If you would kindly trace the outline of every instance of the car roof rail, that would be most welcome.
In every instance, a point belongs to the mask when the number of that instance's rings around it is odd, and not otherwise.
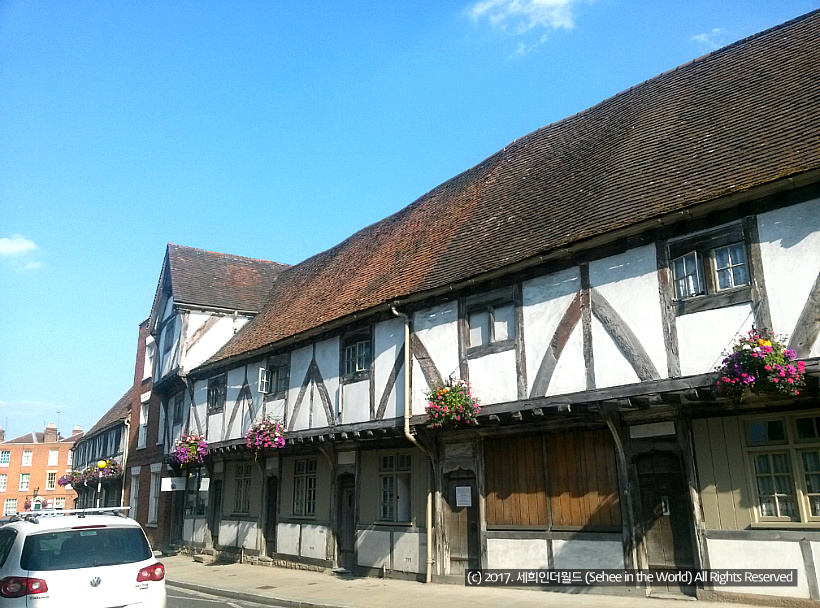
[[[77,509],[43,509],[36,511],[17,512],[12,518],[19,517],[13,521],[25,520],[34,523],[38,523],[36,520],[41,517],[47,517],[71,515],[76,515],[80,517],[85,517],[86,515],[103,514],[117,515],[123,517],[128,516],[125,512],[129,510],[130,506],[121,506],[119,507],[104,507]]]

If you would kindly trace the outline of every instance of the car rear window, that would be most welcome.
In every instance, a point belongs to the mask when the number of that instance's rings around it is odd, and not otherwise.
[[[0,567],[2,567],[7,559],[16,538],[16,531],[12,529],[0,529]]]
[[[21,557],[21,569],[35,571],[64,570],[109,565],[114,565],[138,562],[150,558],[152,553],[144,534],[140,528],[126,528],[106,527],[108,528],[78,529],[28,535],[25,541]]]

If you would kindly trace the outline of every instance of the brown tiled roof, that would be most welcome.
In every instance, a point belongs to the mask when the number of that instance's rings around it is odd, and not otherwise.
[[[170,268],[170,276],[174,299],[178,303],[233,310],[256,312],[262,309],[267,295],[276,276],[289,266],[273,262],[213,252],[168,243],[167,257]]]
[[[31,443],[35,444],[38,443],[43,443],[45,434],[42,432],[31,432],[15,438],[8,440],[2,443],[12,444]]]
[[[91,428],[90,430],[83,435],[82,439],[87,439],[105,429],[118,423],[122,423],[129,418],[132,405],[132,398],[134,394],[134,390],[132,386],[126,392]]]
[[[792,21],[712,53],[616,95],[587,110],[529,134],[469,170],[444,183],[399,212],[356,233],[342,243],[281,273],[263,310],[205,365],[260,349],[330,321],[407,295],[443,286],[624,227],[820,166],[820,10]]]

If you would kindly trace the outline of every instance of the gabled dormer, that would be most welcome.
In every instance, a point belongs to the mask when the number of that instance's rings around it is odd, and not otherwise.
[[[156,389],[170,389],[174,380],[211,356],[263,307],[265,298],[277,276],[287,266],[277,263],[168,244],[149,322],[150,336],[146,341],[146,372],[151,369]]]

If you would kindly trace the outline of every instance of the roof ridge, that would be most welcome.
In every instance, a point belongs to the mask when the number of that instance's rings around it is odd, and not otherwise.
[[[194,247],[176,244],[168,241],[167,246],[185,250],[194,251],[218,256],[251,261],[260,262],[286,267],[290,267],[290,264],[283,263],[265,259],[220,252]]]

